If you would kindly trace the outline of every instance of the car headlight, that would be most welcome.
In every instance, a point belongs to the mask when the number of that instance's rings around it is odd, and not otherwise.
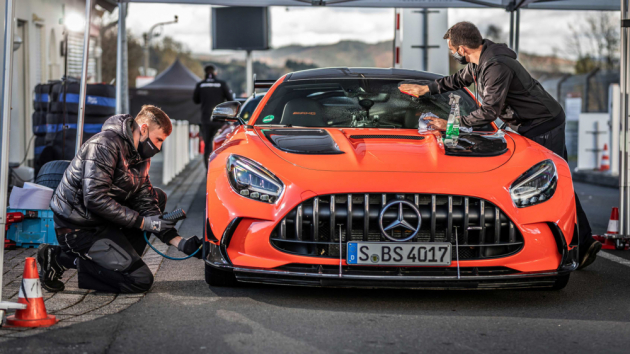
[[[235,192],[244,197],[268,203],[274,203],[280,196],[284,188],[284,184],[274,175],[260,164],[250,159],[237,155],[231,155],[228,159],[226,167],[229,181]]]
[[[510,188],[511,197],[516,206],[520,208],[535,205],[543,202],[551,198],[555,192],[558,179],[555,164],[550,160],[546,160],[537,164],[531,168],[514,181]]]

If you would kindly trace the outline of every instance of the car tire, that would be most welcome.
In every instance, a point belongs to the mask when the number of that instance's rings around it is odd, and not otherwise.
[[[35,183],[41,185],[51,188],[54,190],[56,189],[62,179],[65,172],[71,161],[63,160],[58,160],[56,161],[51,161],[43,165],[39,171]]]
[[[569,281],[570,277],[570,274],[565,274],[567,275],[562,275],[557,277],[555,282],[553,286],[552,285],[552,290],[554,290],[556,291],[564,289],[567,285]]]
[[[205,279],[207,284],[212,287],[214,286],[219,287],[229,287],[236,286],[238,282],[233,272],[220,270],[213,267],[205,263]]]

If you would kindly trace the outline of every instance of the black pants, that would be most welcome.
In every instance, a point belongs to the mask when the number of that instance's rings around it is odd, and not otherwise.
[[[205,147],[204,148],[204,162],[207,169],[208,166],[208,160],[210,155],[212,151],[213,140],[215,135],[222,125],[221,123],[209,123],[207,124],[202,124],[200,128]]]
[[[565,124],[562,125],[538,136],[528,137],[530,139],[552,151],[567,161],[567,151],[565,143]],[[588,245],[592,239],[592,231],[586,215],[582,208],[577,193],[575,195],[577,220],[579,232],[579,245]]]
[[[122,228],[116,225],[110,224],[94,229],[84,230],[58,235],[57,238],[64,254],[59,257],[71,257],[77,259],[76,265],[78,270],[78,284],[80,288],[112,293],[139,293],[147,291],[151,288],[154,279],[150,270],[141,257],[146,245],[142,230]],[[155,188],[162,213],[166,206],[167,196],[162,190]]]

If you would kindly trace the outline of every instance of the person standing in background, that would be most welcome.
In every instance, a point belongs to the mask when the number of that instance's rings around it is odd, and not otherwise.
[[[219,122],[212,122],[211,119],[212,112],[217,105],[223,102],[233,100],[233,93],[225,81],[217,79],[216,74],[216,69],[214,65],[208,65],[204,68],[206,76],[205,79],[197,84],[193,96],[193,100],[195,104],[201,104],[201,132],[204,143],[204,162],[207,169],[209,156],[212,149],[212,143],[214,136],[223,123]]]

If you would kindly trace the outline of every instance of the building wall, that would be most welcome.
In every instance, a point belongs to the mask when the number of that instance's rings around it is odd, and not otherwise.
[[[28,145],[32,137],[32,117],[33,109],[32,104],[34,87],[39,83],[55,78],[53,74],[60,75],[59,65],[63,60],[58,49],[61,36],[62,28],[60,21],[62,17],[63,2],[51,0],[17,0],[15,4],[15,16],[18,22],[18,27],[16,33],[22,32],[24,35],[22,47],[14,53],[13,88],[12,97],[13,95],[10,154],[10,162],[21,162],[26,156],[27,160],[33,160],[33,144]],[[56,42],[51,42],[52,35],[56,38]]]
[[[26,157],[27,164],[31,164],[34,156],[34,143],[29,146],[32,136],[33,91],[36,85],[51,80],[60,80],[64,72],[64,58],[62,54],[64,35],[63,18],[74,12],[84,17],[85,11],[85,0],[15,0],[15,17],[18,24],[15,30],[16,34],[24,33],[23,43],[20,49],[14,52],[11,128],[11,134],[9,158],[9,162],[20,162]],[[71,76],[80,77],[80,67],[77,76],[76,61],[81,62],[82,42],[79,40],[79,48],[75,45],[70,49],[69,62],[73,69],[67,73]],[[90,70],[89,75],[92,80],[100,77],[96,71],[97,67],[94,55],[95,41],[92,37],[90,48],[92,59],[89,66]],[[83,33],[71,33],[74,43],[78,37],[82,38]],[[0,8],[0,17],[4,19],[4,3]],[[0,33],[4,38],[4,30],[2,26]],[[4,58],[0,58],[0,66],[2,63]]]

